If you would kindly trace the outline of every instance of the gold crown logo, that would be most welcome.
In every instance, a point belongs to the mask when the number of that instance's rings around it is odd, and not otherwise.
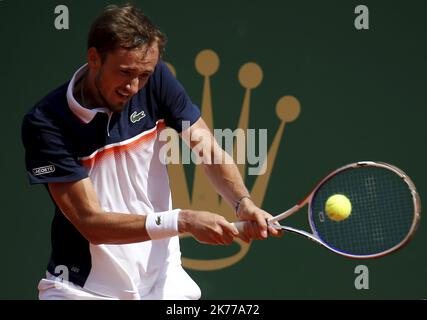
[[[168,168],[171,184],[172,195],[174,207],[189,208],[196,210],[206,210],[221,214],[229,221],[236,220],[235,213],[220,197],[211,185],[201,166],[196,166],[191,199],[183,164],[169,164]],[[279,147],[280,141],[283,135],[286,123],[293,122],[300,114],[300,103],[294,96],[282,96],[276,104],[276,113],[280,121],[280,126],[268,151],[267,158],[263,165],[265,170],[261,169],[264,174],[257,177],[250,193],[252,199],[260,208],[262,205]],[[201,107],[202,116],[209,127],[213,131],[213,115],[210,79],[218,71],[220,63],[218,55],[213,50],[203,50],[196,56],[195,63],[196,70],[204,77],[204,84]],[[256,88],[263,82],[263,71],[256,63],[248,62],[241,67],[238,74],[238,78],[245,91],[238,127],[244,130],[248,129],[250,108],[250,101],[252,90]],[[226,268],[240,261],[248,252],[250,245],[236,238],[235,242],[239,245],[240,249],[236,254],[223,258],[202,260],[183,257],[182,262],[184,267],[196,270],[205,271]],[[245,179],[246,164],[237,164],[241,175]],[[169,68],[176,77],[175,67],[168,63]],[[236,160],[236,145],[233,144],[233,156]],[[182,235],[182,239],[190,235]]]

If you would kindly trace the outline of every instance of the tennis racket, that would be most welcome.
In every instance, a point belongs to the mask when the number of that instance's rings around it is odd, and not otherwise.
[[[414,184],[404,172],[395,166],[381,162],[363,161],[344,166],[334,171],[320,181],[309,195],[290,209],[268,220],[268,224],[277,229],[301,235],[340,255],[352,258],[364,259],[381,257],[397,250],[407,244],[413,236],[419,223],[421,207],[420,200]],[[328,198],[336,194],[345,195],[350,201],[352,206],[351,213],[346,219],[339,221],[332,220],[325,212],[325,204]],[[312,233],[275,223],[288,217],[306,205],[308,203],[308,218]],[[239,221],[235,223],[238,230],[243,230],[245,221]]]

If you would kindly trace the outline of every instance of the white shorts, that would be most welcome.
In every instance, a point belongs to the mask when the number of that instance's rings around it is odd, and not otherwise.
[[[201,298],[201,292],[198,286],[185,271],[181,265],[170,265],[167,269],[164,275],[157,280],[149,291],[140,293],[139,299],[144,300],[195,300]],[[54,276],[46,271],[46,277],[40,281],[38,287],[40,300],[118,300],[114,297],[103,296],[96,293],[90,292],[79,286],[69,282],[62,282],[62,279]]]

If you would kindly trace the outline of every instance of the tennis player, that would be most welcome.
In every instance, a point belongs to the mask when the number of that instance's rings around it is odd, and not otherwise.
[[[47,267],[46,277],[38,285],[40,299],[198,299],[201,295],[199,287],[182,268],[178,233],[188,232],[201,243],[217,245],[231,244],[239,231],[222,216],[212,212],[173,208],[167,170],[159,152],[162,143],[158,138],[159,132],[167,126],[188,137],[197,136],[197,141],[186,139],[190,147],[209,141],[208,153],[198,155],[203,158],[228,156],[218,145],[181,84],[174,78],[161,58],[166,42],[165,36],[138,8],[128,5],[107,7],[93,22],[88,37],[87,62],[75,72],[70,81],[53,90],[30,110],[23,120],[22,133],[28,175],[31,183],[45,185],[55,205],[55,212],[51,229],[51,254]],[[213,165],[205,161],[203,165],[206,173],[215,188],[241,219],[251,221],[239,236],[246,241],[266,238],[269,230],[271,235],[277,235],[277,231],[268,227],[265,220],[272,216],[254,205],[235,165],[222,163]],[[182,133],[183,121],[190,122],[191,127]]]

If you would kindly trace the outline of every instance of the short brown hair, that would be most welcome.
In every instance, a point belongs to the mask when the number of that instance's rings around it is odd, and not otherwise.
[[[154,25],[142,11],[132,5],[128,4],[123,6],[109,5],[105,9],[92,23],[88,37],[88,48],[95,47],[103,59],[105,58],[107,53],[115,50],[119,48],[132,49],[146,45],[150,46],[153,42],[158,42],[159,52],[161,56],[163,52],[167,41],[166,36],[162,33],[158,27]]]

